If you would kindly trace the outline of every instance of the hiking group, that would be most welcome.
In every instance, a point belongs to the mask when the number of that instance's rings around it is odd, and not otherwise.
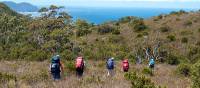
[[[49,67],[52,76],[54,80],[58,80],[61,79],[61,73],[64,73],[64,66],[61,61],[60,55],[56,55],[52,57],[51,61],[50,68]],[[144,48],[145,56],[145,58],[149,61],[148,66],[151,70],[154,70],[155,64],[155,59],[156,59],[160,58],[158,52],[159,44],[154,47],[154,51],[151,47],[148,47]],[[82,76],[84,72],[85,64],[84,57],[80,55],[75,59],[75,65],[76,73],[77,77],[82,77]],[[110,58],[105,58],[106,60],[107,76],[113,76],[114,74],[114,70],[116,65],[115,62],[114,57],[108,57]],[[127,59],[123,59],[121,65],[122,63],[121,67],[123,72],[128,72],[129,70],[129,60]],[[142,62],[141,56],[138,54],[136,54],[136,59],[138,60],[136,60],[138,64],[141,64]]]
[[[56,55],[52,57],[50,67],[49,69],[51,73],[53,80],[57,80],[61,79],[61,73],[64,73],[64,66],[60,59],[61,59],[60,56],[61,55]],[[83,57],[82,56],[78,56],[75,60],[75,64],[76,72],[77,77],[81,77],[83,75],[85,66],[85,62]],[[108,71],[107,76],[112,76],[114,75],[114,71],[116,64],[115,65],[114,57],[111,57],[107,59],[106,63],[107,73]],[[128,72],[129,70],[129,63],[128,59],[124,59],[122,62],[122,71],[124,72]],[[152,68],[153,70],[154,66],[155,63],[153,58],[151,58],[151,60],[149,62],[149,68]]]

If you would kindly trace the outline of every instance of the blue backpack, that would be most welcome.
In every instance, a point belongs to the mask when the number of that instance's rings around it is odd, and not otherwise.
[[[55,55],[52,59],[51,64],[51,72],[54,73],[60,72],[60,59],[57,57]]]
[[[151,59],[149,63],[149,65],[154,65],[155,63],[154,59]]]
[[[112,59],[108,59],[107,64],[107,68],[110,69],[114,69],[114,61]]]

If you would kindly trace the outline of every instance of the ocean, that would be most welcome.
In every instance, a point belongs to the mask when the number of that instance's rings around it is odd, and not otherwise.
[[[73,18],[73,20],[79,19],[83,19],[88,21],[89,22],[97,24],[100,24],[109,21],[113,21],[117,20],[122,17],[129,16],[133,16],[140,17],[146,19],[148,19],[154,16],[157,16],[161,14],[168,14],[173,11],[185,10],[186,11],[194,11],[198,9],[176,9],[158,8],[101,8],[83,7],[67,7],[65,11],[67,11]],[[26,14],[31,14],[33,17],[41,15],[37,12],[21,12],[19,13]]]

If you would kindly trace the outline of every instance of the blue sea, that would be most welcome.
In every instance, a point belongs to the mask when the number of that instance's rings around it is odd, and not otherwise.
[[[146,19],[148,19],[154,16],[157,16],[161,14],[168,14],[173,11],[185,10],[186,11],[194,11],[198,9],[175,9],[159,8],[100,8],[84,7],[67,7],[65,11],[66,11],[72,16],[74,20],[79,19],[83,19],[88,21],[92,23],[98,24],[103,23],[108,21],[112,21],[117,20],[122,17],[129,16],[135,16],[140,17]],[[24,14],[32,14],[33,18],[35,16],[39,16],[39,13],[35,12],[21,12]]]

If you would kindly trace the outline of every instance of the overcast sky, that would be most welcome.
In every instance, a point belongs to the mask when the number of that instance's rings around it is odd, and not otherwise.
[[[149,7],[156,8],[199,8],[200,10],[200,0],[0,0],[1,1],[13,1],[18,3],[21,2],[28,2],[35,5],[40,6],[50,5],[52,4],[66,6],[78,6],[95,7],[144,7],[151,8]]]

